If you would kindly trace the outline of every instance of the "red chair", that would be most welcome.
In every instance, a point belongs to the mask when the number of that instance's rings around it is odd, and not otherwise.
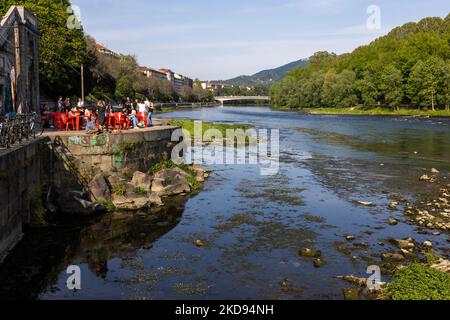
[[[117,112],[115,113],[114,114],[114,129],[118,129],[121,130],[125,128],[126,127],[126,123],[127,117],[123,113]]]
[[[57,112],[54,112],[53,115],[53,125],[55,128],[59,128],[59,130],[62,130],[63,128],[63,124],[61,118],[61,114]]]
[[[61,114],[61,121],[67,132],[71,127],[71,130],[75,130],[75,122],[73,117],[69,117],[65,114]]]
[[[147,114],[144,112],[139,112],[138,115],[138,121],[140,122],[144,122],[146,127],[148,127],[148,123]]]

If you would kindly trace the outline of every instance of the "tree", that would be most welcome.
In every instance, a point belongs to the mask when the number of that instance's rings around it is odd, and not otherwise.
[[[424,61],[420,60],[413,68],[409,80],[409,91],[411,99],[419,106],[427,107],[431,106],[432,111],[436,111],[438,94],[440,89],[441,82],[445,75],[445,62],[441,59],[433,56]]]
[[[67,8],[71,5],[69,0],[52,1],[44,0],[37,0],[37,7],[34,0],[24,0],[19,2],[16,0],[2,0],[2,4],[0,7],[0,16],[4,15],[11,5],[24,5],[33,12],[37,9],[39,20],[41,34],[40,45],[40,82],[43,89],[49,96],[56,97],[60,95],[68,96],[80,94],[80,65],[89,63],[83,29],[68,29],[67,24],[68,17]],[[86,74],[91,71],[87,67]]]
[[[403,97],[403,77],[401,71],[392,65],[388,65],[383,71],[381,75],[380,90],[384,96],[384,100],[387,105],[398,109],[402,101]]]

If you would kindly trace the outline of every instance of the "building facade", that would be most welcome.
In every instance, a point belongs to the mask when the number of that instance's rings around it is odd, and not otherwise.
[[[9,10],[5,16],[0,18],[0,114],[39,112],[40,108],[39,73],[39,41],[40,35],[38,21],[36,17],[23,7],[13,6]]]

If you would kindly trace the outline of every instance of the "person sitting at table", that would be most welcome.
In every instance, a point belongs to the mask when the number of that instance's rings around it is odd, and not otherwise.
[[[68,116],[71,117],[76,117],[78,114],[78,109],[75,107],[74,107],[69,111]]]
[[[99,132],[100,131],[96,126],[96,118],[93,114],[92,116],[88,118],[88,120],[86,124],[85,132],[88,134],[94,134]]]
[[[130,114],[129,119],[132,123],[133,124],[133,128],[136,129],[138,128],[138,125],[139,121],[137,115],[136,110],[133,109]]]

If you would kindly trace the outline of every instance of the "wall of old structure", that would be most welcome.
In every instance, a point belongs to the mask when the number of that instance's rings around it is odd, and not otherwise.
[[[10,111],[26,113],[34,111],[39,113],[40,108],[39,71],[39,42],[40,36],[38,22],[36,17],[23,7],[17,6],[12,6],[5,16],[0,18],[0,113],[5,113]],[[15,106],[12,105],[12,95],[14,94]],[[14,70],[13,74],[10,70]]]
[[[40,205],[39,201],[43,185],[48,182],[48,167],[50,159],[50,151],[47,146],[48,138],[41,138],[34,141],[13,149],[0,151],[0,263],[6,254],[22,237],[22,226],[31,222],[33,207]]]
[[[0,150],[0,264],[2,259],[8,252],[22,238],[22,227],[30,222],[36,215],[35,210],[40,210],[45,203],[45,195],[51,193],[61,197],[70,195],[70,191],[88,191],[88,185],[94,176],[100,172],[130,176],[136,171],[146,172],[154,165],[163,160],[169,159],[175,143],[171,141],[172,132],[178,127],[164,127],[142,130],[132,130],[119,133],[95,135],[87,135],[77,132],[61,132],[49,133],[44,137],[15,148],[7,150]]]

